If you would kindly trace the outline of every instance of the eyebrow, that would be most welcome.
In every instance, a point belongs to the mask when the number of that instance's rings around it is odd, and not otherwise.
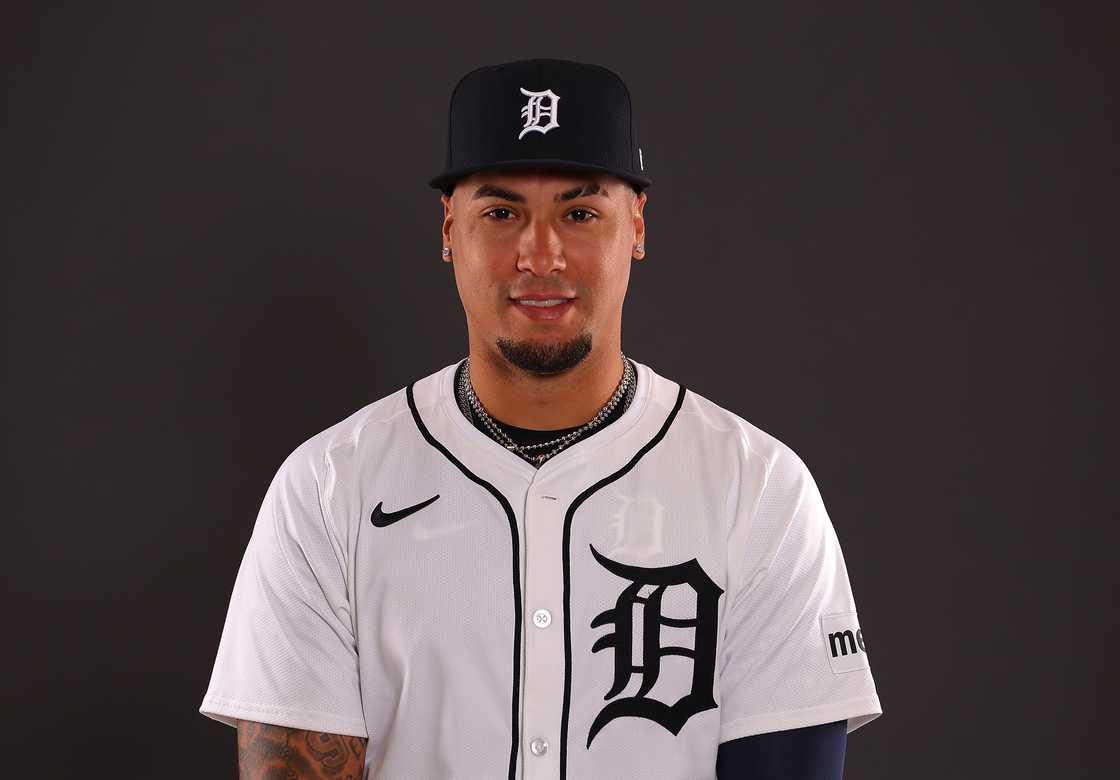
[[[597,182],[589,182],[560,193],[554,197],[554,202],[560,202],[570,200],[583,196],[599,195],[609,198],[609,191],[604,188]],[[483,184],[473,193],[472,200],[488,197],[495,197],[515,202],[525,202],[526,198],[519,193],[495,185]]]

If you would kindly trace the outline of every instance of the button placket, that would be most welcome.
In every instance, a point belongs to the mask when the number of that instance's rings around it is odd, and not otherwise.
[[[521,730],[524,780],[552,780],[557,770],[558,753],[555,747],[559,735],[561,712],[563,705],[563,679],[564,657],[563,634],[553,622],[562,601],[562,541],[563,507],[553,491],[533,486],[526,493],[524,520],[525,578],[525,619],[523,625],[525,680]]]

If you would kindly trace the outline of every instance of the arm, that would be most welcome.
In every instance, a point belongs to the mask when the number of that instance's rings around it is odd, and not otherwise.
[[[239,719],[237,731],[239,776],[241,780],[262,780],[283,775],[297,777],[303,780],[362,780],[367,739],[361,737],[306,731]]]
[[[718,750],[716,771],[718,780],[841,780],[846,746],[846,719],[831,723],[802,728],[759,734],[721,743]]]

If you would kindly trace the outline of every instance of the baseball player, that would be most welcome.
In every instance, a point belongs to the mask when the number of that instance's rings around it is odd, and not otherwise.
[[[622,351],[621,314],[631,263],[644,258],[647,177],[627,86],[604,67],[554,59],[535,59],[479,68],[462,77],[451,94],[446,170],[428,183],[443,192],[442,255],[454,274],[468,324],[468,355],[356,411],[293,449],[269,484],[239,569],[201,713],[237,728],[241,777],[536,780],[751,778],[841,778],[846,735],[882,714],[842,552],[816,484],[802,460],[786,444]]]

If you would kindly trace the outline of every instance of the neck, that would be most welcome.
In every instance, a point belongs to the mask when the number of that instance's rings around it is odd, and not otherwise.
[[[470,375],[475,394],[489,415],[504,423],[532,430],[554,430],[582,425],[592,419],[613,394],[622,378],[624,366],[618,346],[595,349],[578,365],[560,374],[541,375],[525,371],[509,363],[501,353],[479,350],[472,345],[470,353]]]

